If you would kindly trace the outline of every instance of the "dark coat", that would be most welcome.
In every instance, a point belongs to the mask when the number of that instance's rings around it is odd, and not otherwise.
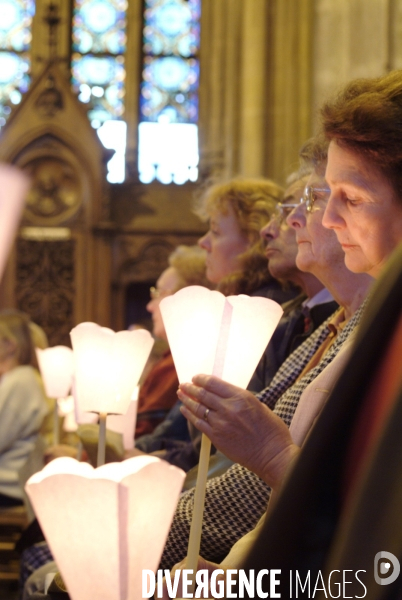
[[[348,511],[343,510],[344,477],[350,456],[349,447],[369,389],[394,332],[395,326],[402,314],[402,245],[391,258],[383,275],[377,283],[362,321],[351,358],[304,447],[299,459],[270,514],[243,567],[247,569],[281,569],[282,598],[289,598],[289,572],[298,570],[303,582],[308,571],[315,582],[319,570],[324,574],[336,569],[350,569],[355,573],[359,568],[367,572],[360,575],[367,588],[366,598],[373,600],[399,598],[401,576],[391,585],[379,585],[374,580],[374,556],[381,551],[391,552],[402,561],[402,385],[396,395],[392,412],[385,424],[374,448],[361,485],[356,489]],[[364,589],[351,573],[347,573],[354,582],[348,585],[346,593],[349,597],[363,597]],[[313,597],[320,598],[326,597],[322,591]],[[299,589],[299,598],[309,597]]]
[[[284,313],[251,379],[247,389],[253,392],[259,392],[269,386],[278,369],[290,354],[300,345],[325,321],[337,310],[338,304],[334,301],[319,304],[313,307],[310,311],[308,327],[305,327],[305,315],[303,311],[303,302],[307,297],[303,294],[300,295],[283,305]]]

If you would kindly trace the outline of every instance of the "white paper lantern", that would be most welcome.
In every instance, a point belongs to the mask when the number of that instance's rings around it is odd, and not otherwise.
[[[132,400],[127,411],[124,415],[109,415],[107,418],[106,427],[110,430],[121,434],[122,435],[124,450],[131,450],[134,446],[134,435],[137,415],[138,401],[136,400]]]
[[[247,386],[256,367],[283,313],[281,306],[272,300],[261,297],[251,297],[243,295],[225,297],[221,293],[199,286],[189,286],[162,300],[160,304],[160,308],[179,381],[188,383],[196,373],[213,374],[228,382],[243,388]]]
[[[44,384],[47,396],[51,398],[66,398],[71,390],[74,371],[74,359],[72,349],[66,346],[56,346],[44,349],[36,348],[36,353],[40,370]]]
[[[76,431],[78,426],[82,424],[92,424],[97,423],[98,419],[98,415],[93,412],[87,412],[82,409],[80,405],[76,389],[76,380],[74,375],[72,383],[72,394],[74,402],[74,411],[73,418],[68,418],[68,426],[74,427],[75,422],[75,429],[71,429],[71,431]]]
[[[185,476],[184,472],[155,457],[136,457],[122,462],[105,465],[97,469],[69,458],[58,458],[28,480],[26,490],[64,580],[72,600],[87,600],[92,597],[98,600],[137,600],[142,597],[142,569],[157,569]]]
[[[117,333],[93,323],[81,323],[70,332],[74,354],[75,364],[75,378],[76,392],[81,410],[115,414],[125,414],[128,410],[132,395],[144,368],[152,348],[154,342],[152,337],[148,331],[142,329],[133,331],[121,331]]]
[[[160,304],[160,309],[178,377],[181,383],[191,381],[196,374],[214,375],[229,383],[243,388],[247,386],[268,343],[283,313],[281,306],[270,299],[242,295],[225,297],[221,293],[199,286],[189,286],[162,300]],[[199,555],[206,484],[211,442],[203,433],[201,443],[199,465],[194,500],[193,518],[190,533],[186,568],[195,572]]]
[[[0,281],[8,257],[8,253],[10,249],[22,212],[26,195],[29,188],[29,178],[18,169],[9,165],[1,164],[0,167]]]

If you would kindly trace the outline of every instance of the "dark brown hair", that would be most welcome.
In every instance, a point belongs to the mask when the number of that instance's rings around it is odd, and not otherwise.
[[[192,246],[180,245],[171,253],[168,259],[169,266],[175,268],[180,279],[179,288],[195,285],[211,288],[214,286],[208,281],[206,275],[206,252],[196,245]]]
[[[329,141],[322,133],[316,136],[309,139],[304,143],[299,152],[300,166],[301,164],[299,175],[310,174],[313,169],[319,170],[326,167]]]
[[[348,84],[343,90],[333,101],[325,103],[321,110],[323,132],[329,141],[334,140],[337,144],[361,155],[371,161],[376,168],[381,171],[393,187],[400,202],[402,202],[402,71],[394,71],[384,76],[370,79],[357,79]]]

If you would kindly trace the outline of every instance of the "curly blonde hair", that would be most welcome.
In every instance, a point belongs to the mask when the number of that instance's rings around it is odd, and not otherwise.
[[[284,191],[282,187],[268,179],[235,178],[229,181],[215,183],[209,186],[195,203],[195,212],[203,221],[207,221],[215,210],[227,215],[229,208],[233,210],[241,230],[249,240],[250,245],[249,249],[238,257],[240,269],[226,277],[219,283],[218,288],[223,294],[250,294],[273,280],[267,269],[267,261],[264,251],[264,247],[259,233],[261,228],[269,221],[276,204],[282,200]]]
[[[180,283],[178,289],[188,286],[195,285],[203,286],[209,288],[213,287],[206,277],[206,252],[196,245],[193,246],[179,245],[170,255],[168,259],[169,266],[175,268],[180,278]]]

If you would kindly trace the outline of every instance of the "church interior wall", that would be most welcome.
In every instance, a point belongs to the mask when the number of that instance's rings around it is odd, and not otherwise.
[[[154,183],[142,184],[138,179],[138,140],[137,135],[140,68],[142,1],[129,0],[126,97],[127,145],[127,178],[123,184],[88,184],[96,193],[82,195],[81,201],[91,216],[84,225],[73,218],[62,219],[56,226],[69,229],[74,249],[71,321],[93,320],[118,329],[126,326],[128,288],[137,284],[143,288],[154,281],[166,265],[167,257],[177,244],[193,244],[206,228],[192,212],[193,198],[199,187],[211,179],[235,177],[269,177],[283,184],[290,172],[297,168],[299,146],[316,131],[318,110],[322,102],[346,81],[354,77],[375,76],[402,66],[402,0],[202,0],[199,107],[200,181],[182,185]],[[14,163],[40,134],[41,126],[38,119],[38,134],[27,138],[27,119],[33,116],[21,106],[12,128],[7,126],[0,136],[0,159]],[[0,307],[18,304],[17,264],[18,248],[27,242],[22,230],[28,226],[47,228],[55,226],[46,218],[33,223],[26,214],[1,287]],[[48,5],[48,0],[38,0],[33,26],[32,51],[32,74],[35,80],[40,77],[48,59],[48,36],[44,19]],[[57,37],[57,68],[68,83],[71,30],[71,2],[60,1],[59,6],[61,19]],[[72,148],[79,143],[81,154],[89,153],[91,131],[71,129],[57,136],[60,143]],[[93,150],[87,160],[98,163],[98,180],[105,166],[100,150]],[[56,131],[57,116],[49,116],[42,134]]]

